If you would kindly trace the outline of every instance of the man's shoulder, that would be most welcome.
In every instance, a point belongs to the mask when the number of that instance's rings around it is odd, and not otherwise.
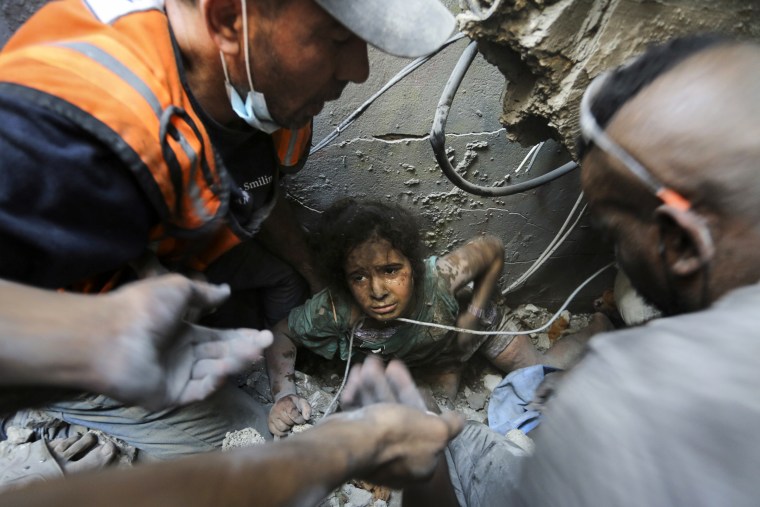
[[[598,335],[590,343],[590,351],[578,365],[568,373],[545,410],[545,418],[536,437],[536,454],[526,467],[520,492],[523,505],[699,505],[712,498],[727,505],[755,505],[760,486],[753,474],[760,455],[756,434],[760,418],[760,398],[756,394],[760,379],[757,359],[760,355],[760,336],[753,310],[760,301],[760,288],[753,286],[734,291],[705,311],[661,319],[637,328]]]
[[[4,146],[4,156],[9,157],[11,151],[34,151],[34,159],[27,159],[31,161],[42,159],[47,152],[54,153],[57,158],[69,153],[82,157],[81,146],[88,145],[90,151],[109,151],[90,134],[86,132],[64,115],[60,114],[54,109],[29,98],[15,94],[11,88],[0,87],[0,141]]]
[[[725,295],[710,307],[702,311],[657,319],[641,326],[596,336],[589,344],[590,350],[609,359],[625,362],[636,361],[645,356],[650,361],[667,361],[672,357],[688,354],[695,360],[702,358],[719,357],[726,361],[744,359],[745,350],[760,350],[760,329],[756,323],[755,311],[760,307],[760,285],[753,284],[735,290]]]

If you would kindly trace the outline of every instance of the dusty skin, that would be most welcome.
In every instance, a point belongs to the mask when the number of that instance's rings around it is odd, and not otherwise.
[[[244,329],[216,330],[187,323],[181,319],[189,311],[208,310],[220,304],[230,294],[227,287],[191,281],[179,275],[168,275],[130,284],[108,295],[88,296],[40,290],[5,281],[0,282],[0,382],[5,386],[23,387],[27,386],[75,389],[105,394],[125,402],[156,408],[180,405],[203,399],[219,387],[227,376],[243,369],[252,361],[261,357],[264,348],[271,343],[271,332]],[[5,404],[4,412],[14,408]]]

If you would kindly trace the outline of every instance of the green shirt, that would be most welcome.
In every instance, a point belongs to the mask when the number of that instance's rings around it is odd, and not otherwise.
[[[404,360],[408,366],[420,366],[429,364],[458,363],[468,359],[456,347],[456,332],[398,322],[388,327],[389,332],[360,329],[354,333],[353,353],[377,353],[387,358],[399,358]],[[350,320],[352,303],[326,289],[310,299],[303,305],[292,310],[288,318],[291,337],[297,346],[302,346],[328,359],[332,359],[338,352],[340,359],[347,360],[352,330]],[[426,258],[423,288],[415,299],[416,307],[408,318],[420,321],[449,325],[455,325],[459,311],[459,307],[445,280],[441,277],[436,265],[437,257]]]

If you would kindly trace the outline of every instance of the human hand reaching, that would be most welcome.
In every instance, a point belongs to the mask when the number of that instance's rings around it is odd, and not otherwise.
[[[94,358],[96,368],[105,383],[98,391],[123,401],[155,409],[186,404],[203,399],[221,386],[227,376],[240,371],[262,356],[263,350],[272,343],[271,332],[248,329],[218,330],[191,324],[182,319],[189,312],[198,313],[217,307],[229,296],[229,288],[190,280],[179,275],[173,274],[139,281],[128,285],[107,296],[110,306],[108,332],[103,333],[102,346]]]
[[[441,452],[450,440],[460,432],[464,423],[462,416],[451,411],[440,416],[427,411],[422,397],[408,371],[401,361],[392,360],[385,369],[380,358],[369,356],[364,363],[352,368],[341,398],[341,404],[344,409],[355,408],[359,411],[341,413],[333,417],[366,420],[379,435],[378,445],[374,446],[372,455],[365,470],[359,477],[375,483],[399,488],[410,483],[428,478],[436,467]]]
[[[312,408],[307,400],[295,394],[288,394],[276,400],[269,413],[268,422],[269,430],[273,435],[282,437],[288,434],[293,426],[297,424],[305,424],[311,417]]]

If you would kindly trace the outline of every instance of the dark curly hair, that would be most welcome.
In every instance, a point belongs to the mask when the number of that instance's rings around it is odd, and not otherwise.
[[[313,247],[319,260],[323,278],[333,290],[346,296],[350,295],[345,273],[345,263],[352,250],[369,239],[374,238],[385,239],[409,260],[415,281],[422,280],[424,272],[424,254],[417,220],[409,211],[395,204],[387,204],[376,201],[358,201],[352,198],[345,198],[335,202],[321,216],[312,235]]]

